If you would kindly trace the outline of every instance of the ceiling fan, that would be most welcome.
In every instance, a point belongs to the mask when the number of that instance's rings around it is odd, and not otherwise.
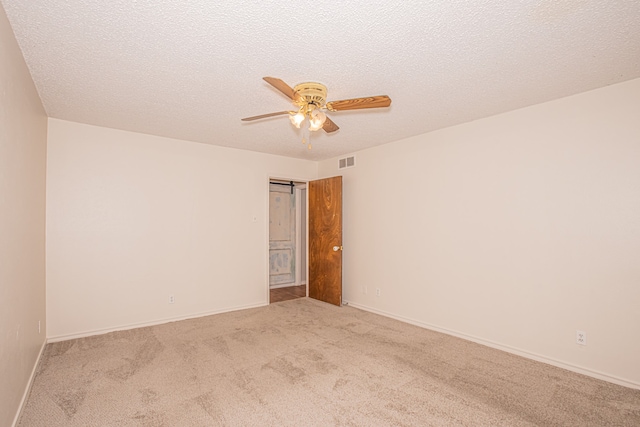
[[[295,111],[283,111],[254,116],[241,119],[243,121],[251,121],[281,115],[288,115],[293,125],[303,129],[303,143],[308,144],[308,148],[311,149],[308,132],[323,129],[326,133],[336,132],[340,128],[330,119],[326,115],[323,110],[336,111],[388,107],[391,103],[391,99],[385,95],[358,98],[327,102],[327,88],[322,84],[314,82],[301,83],[292,88],[282,80],[274,77],[263,77],[263,79],[291,99],[296,107]]]

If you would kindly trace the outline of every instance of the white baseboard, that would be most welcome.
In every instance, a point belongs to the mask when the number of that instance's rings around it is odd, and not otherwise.
[[[18,410],[16,414],[12,423],[12,427],[18,426],[17,425],[31,390],[37,369],[41,358],[45,348],[48,341],[45,339],[42,345],[33,367],[26,387],[19,405]]]
[[[127,330],[163,324],[178,321],[202,317],[229,312],[253,308],[261,307],[269,304],[263,302],[263,303],[240,306],[230,307],[211,311],[179,316],[170,318],[159,319],[147,322],[143,322],[93,330],[85,331],[78,333],[60,335],[48,337],[46,342],[50,343],[57,342],[103,334],[118,331]]]
[[[274,285],[270,285],[269,287],[270,291],[271,289],[275,289],[287,287],[291,287],[296,286],[296,284],[292,282],[288,283]]]
[[[275,285],[271,285],[270,284],[269,289],[275,289],[288,287],[292,287],[306,285],[306,282],[305,282],[298,284],[292,282],[290,283],[281,284]]]
[[[503,351],[564,369],[591,377],[634,389],[640,389],[640,383],[635,382],[597,371],[568,363],[534,353],[466,334],[422,322],[356,303],[345,301],[349,306],[391,318],[420,327],[460,338]]]

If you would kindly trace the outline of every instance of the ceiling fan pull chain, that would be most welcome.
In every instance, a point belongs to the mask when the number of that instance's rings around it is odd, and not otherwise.
[[[302,136],[302,143],[305,144],[309,144],[309,148],[310,146],[310,132],[309,128],[310,124],[309,122],[309,118],[305,115],[305,117],[302,123],[301,122]]]

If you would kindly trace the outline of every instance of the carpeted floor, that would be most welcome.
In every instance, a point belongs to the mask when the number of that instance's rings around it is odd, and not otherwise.
[[[528,426],[640,426],[640,391],[625,388],[349,307],[337,307],[303,298],[258,308],[46,345],[19,427],[92,426]]]

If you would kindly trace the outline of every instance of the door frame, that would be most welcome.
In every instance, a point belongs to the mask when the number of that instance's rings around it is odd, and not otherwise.
[[[295,261],[296,265],[295,272],[295,281],[293,286],[300,285],[302,273],[300,266],[302,258],[298,249],[300,247],[302,238],[300,231],[300,226],[302,222],[299,196],[302,189],[308,189],[308,183],[311,179],[285,177],[269,174],[266,180],[266,219],[265,223],[266,243],[266,260],[265,275],[266,301],[268,306],[270,299],[270,279],[269,274],[270,270],[269,249],[269,226],[270,214],[269,203],[270,181],[274,180],[279,181],[292,181],[297,184],[293,187],[296,195],[296,250]],[[309,273],[308,266],[308,243],[308,192],[305,202],[305,206],[307,214],[305,219],[306,227],[305,239],[306,237],[305,254],[306,266],[305,270],[306,282],[305,296],[308,296],[308,277]]]
[[[302,190],[307,190],[308,183],[304,182],[303,184],[296,184],[294,188],[295,193],[296,213],[295,223],[296,231],[296,249],[295,260],[296,264],[295,273],[295,286],[307,285],[306,292],[308,296],[308,214],[304,218],[306,226],[305,229],[305,240],[306,244],[304,246],[306,278],[305,283],[302,283],[302,256],[301,252],[303,237],[301,232],[302,228],[302,207],[301,198]],[[308,212],[308,193],[305,202],[305,212]]]

